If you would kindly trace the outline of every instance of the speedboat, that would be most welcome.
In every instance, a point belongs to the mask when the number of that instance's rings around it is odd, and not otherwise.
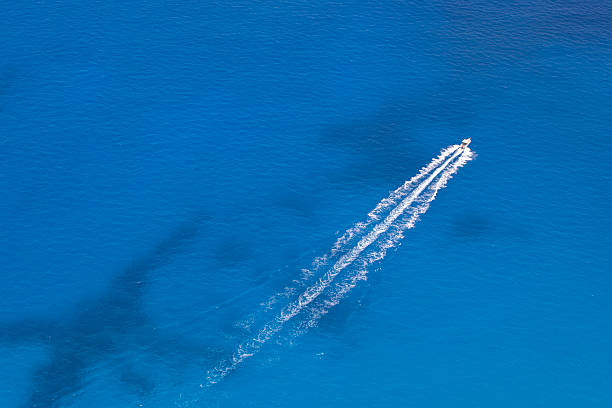
[[[460,147],[461,149],[465,149],[471,142],[471,138],[468,138],[463,140]]]

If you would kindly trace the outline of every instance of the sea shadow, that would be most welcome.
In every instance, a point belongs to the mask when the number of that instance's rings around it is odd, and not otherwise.
[[[5,96],[12,92],[14,87],[18,80],[18,72],[16,67],[9,64],[5,64],[0,70],[0,98]],[[0,99],[0,111],[3,111],[5,106],[4,101]]]
[[[468,239],[472,239],[481,237],[491,230],[491,223],[490,219],[481,215],[471,214],[462,214],[454,217],[450,225],[450,234],[455,237],[461,239],[467,238]]]
[[[98,297],[79,303],[76,312],[69,317],[55,321],[35,319],[0,325],[0,341],[7,344],[16,344],[34,342],[42,343],[50,349],[48,361],[36,369],[33,375],[30,395],[24,407],[51,408],[59,406],[61,401],[81,389],[86,372],[98,363],[111,359],[128,348],[135,347],[158,354],[173,354],[181,342],[181,338],[163,338],[157,335],[142,308],[142,298],[152,271],[166,264],[193,239],[204,217],[199,217],[176,228],[152,250],[129,265],[111,282],[106,292]],[[132,385],[133,391],[140,395],[154,389],[153,381],[131,369],[126,371],[119,378],[123,383]]]
[[[0,70],[0,95],[4,95],[8,90],[14,83],[17,75],[17,71],[15,67],[11,65],[4,65]]]
[[[253,258],[253,250],[252,246],[248,241],[244,240],[237,236],[228,236],[220,240],[213,248],[213,256],[218,268],[233,268]]]
[[[317,206],[317,202],[314,197],[317,193],[311,189],[306,192],[297,189],[289,189],[277,195],[273,198],[273,204],[282,209],[287,210],[292,214],[304,218],[310,218],[315,214]]]
[[[405,106],[398,104],[393,104],[381,108],[371,116],[364,119],[357,119],[351,122],[330,125],[322,134],[320,140],[323,146],[330,148],[339,148],[347,150],[352,154],[353,158],[348,160],[346,171],[335,174],[335,177],[347,182],[355,182],[363,180],[382,179],[388,178],[390,174],[406,172],[412,170],[418,160],[417,145],[413,131],[406,131],[406,120],[404,116],[407,110]]]
[[[321,134],[320,143],[327,148],[341,148],[353,153],[354,159],[348,163],[345,172],[340,174],[342,181],[394,181],[398,183],[423,165],[432,154],[422,149],[423,140],[429,136],[428,128],[448,128],[450,132],[457,132],[471,122],[474,116],[473,103],[462,90],[447,84],[415,98],[393,101],[383,106],[368,117],[345,123],[331,125]]]
[[[512,217],[504,217],[504,214],[496,214],[496,216],[481,213],[477,214],[456,214],[453,218],[446,232],[450,242],[462,242],[486,239],[491,243],[501,239],[522,240],[528,240],[532,238],[532,235],[527,227],[519,222],[515,222]]]

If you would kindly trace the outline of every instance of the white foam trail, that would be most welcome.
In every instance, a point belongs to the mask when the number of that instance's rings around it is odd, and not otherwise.
[[[431,204],[435,199],[439,191],[445,187],[448,182],[457,172],[459,168],[463,167],[466,163],[474,158],[474,154],[467,146],[465,150],[461,155],[458,160],[449,167],[431,187],[419,200],[421,204],[417,206],[407,221],[399,224],[392,234],[385,240],[380,243],[380,249],[387,249],[396,245],[403,237],[403,232],[414,227],[415,223],[419,220],[420,216],[426,212]]]
[[[316,325],[323,315],[327,314],[331,308],[335,306],[357,285],[359,281],[367,279],[368,270],[368,266],[382,259],[386,256],[388,249],[395,247],[402,238],[405,231],[414,227],[421,215],[427,211],[432,201],[436,198],[438,191],[445,187],[447,183],[458,170],[462,166],[473,158],[473,153],[467,148],[456,161],[442,173],[440,177],[427,190],[418,200],[420,204],[412,208],[407,215],[407,220],[398,224],[394,230],[389,233],[386,239],[381,242],[376,250],[359,259],[359,266],[356,271],[348,276],[341,282],[337,283],[331,295],[320,303],[310,311],[308,319],[300,324],[294,334],[299,335]]]
[[[301,289],[315,276],[318,271],[343,251],[350,242],[374,222],[379,220],[382,214],[390,207],[396,204],[398,200],[404,197],[413,190],[419,181],[429,174],[445,160],[450,155],[458,149],[460,145],[451,145],[441,150],[440,154],[425,166],[421,168],[417,174],[409,180],[405,181],[403,185],[391,192],[388,197],[381,200],[374,209],[369,212],[366,220],[354,224],[351,228],[347,229],[343,235],[336,240],[329,252],[314,259],[310,269],[302,269],[300,278],[292,280],[291,283],[278,292],[259,304],[264,308],[264,311],[270,311],[279,300],[291,298],[296,292]],[[250,315],[243,321],[252,321],[254,316]]]
[[[333,281],[338,274],[349,265],[382,234],[388,230],[392,225],[419,196],[423,191],[462,151],[456,146],[450,146],[452,156],[445,161],[407,195],[387,216],[384,220],[375,226],[367,235],[363,236],[355,246],[335,262],[333,266],[314,283],[310,286],[295,300],[283,308],[277,317],[265,325],[254,338],[240,345],[230,360],[210,370],[207,375],[208,385],[214,384],[236,368],[240,363],[260,349],[269,339],[283,328],[284,324],[298,314],[319,296]],[[408,188],[406,183],[398,191],[404,187]],[[402,195],[401,190],[398,195]]]
[[[332,256],[342,249],[346,243],[350,241],[358,234],[368,227],[373,222],[379,220],[383,212],[391,206],[396,204],[398,200],[406,196],[415,187],[416,183],[430,173],[444,161],[447,157],[458,149],[459,145],[452,145],[440,151],[442,152],[428,164],[420,169],[416,175],[395,190],[391,192],[389,196],[380,201],[374,209],[368,213],[368,219],[364,222],[359,222],[345,232],[336,242],[332,248],[331,253]]]

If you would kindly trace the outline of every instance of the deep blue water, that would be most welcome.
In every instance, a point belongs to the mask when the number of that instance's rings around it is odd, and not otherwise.
[[[135,1],[126,2],[74,1],[3,2],[0,6],[0,273],[0,406],[5,407],[394,407],[398,406],[457,407],[599,407],[612,405],[612,314],[611,238],[612,6],[609,1],[257,2]],[[301,336],[280,335],[215,386],[206,386],[207,371],[232,353],[255,329],[239,324],[331,246],[336,238],[442,149],[469,136],[478,157],[460,170],[413,230],[315,328]]]

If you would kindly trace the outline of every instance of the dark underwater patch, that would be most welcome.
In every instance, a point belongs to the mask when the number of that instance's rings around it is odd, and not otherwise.
[[[31,392],[26,407],[39,408],[51,408],[57,406],[62,398],[78,391],[82,385],[82,373],[88,364],[82,352],[77,352],[71,347],[61,347],[53,350],[50,361],[37,369],[34,374],[32,379]]]
[[[488,233],[491,228],[491,222],[487,217],[475,214],[459,214],[454,217],[450,226],[450,234],[455,237],[460,238],[478,238]]]
[[[406,170],[415,162],[414,148],[416,144],[412,132],[407,131],[407,119],[403,116],[407,109],[402,105],[390,105],[382,108],[370,117],[363,119],[357,119],[351,122],[331,125],[322,134],[320,140],[323,146],[347,149],[355,156],[355,161],[348,164],[349,168],[343,176],[347,179],[379,178],[387,176],[390,170],[399,171]]]
[[[138,371],[138,369],[132,366],[127,366],[122,369],[119,380],[127,386],[129,390],[133,392],[142,397],[149,395],[154,390],[155,386],[154,382],[151,378],[144,374]]]
[[[342,175],[342,181],[383,180],[399,183],[425,163],[430,154],[424,152],[421,146],[428,133],[429,128],[446,127],[455,132],[464,127],[473,119],[472,104],[470,100],[462,90],[451,85],[445,85],[412,99],[403,99],[399,102],[393,102],[383,106],[367,118],[357,118],[349,123],[332,124],[321,134],[320,143],[327,148],[340,148],[349,151],[355,157],[346,164],[346,170]]]
[[[279,207],[290,210],[294,214],[302,217],[309,218],[314,214],[317,203],[313,197],[313,194],[307,194],[302,191],[294,191],[288,190],[279,195],[276,199],[276,203]]]
[[[14,66],[10,65],[4,65],[0,70],[0,96],[6,95],[9,91],[10,88],[12,88],[17,80],[17,70]],[[2,105],[0,103],[0,108]]]
[[[213,257],[217,264],[221,268],[229,268],[234,267],[253,258],[253,249],[250,243],[235,236],[223,238],[213,249]]]
[[[0,325],[0,340],[9,344],[39,341],[50,347],[50,359],[43,365],[37,368],[32,378],[31,392],[26,407],[50,408],[58,406],[61,399],[78,391],[82,385],[83,373],[96,362],[106,359],[109,355],[122,351],[135,341],[141,342],[140,348],[145,348],[152,343],[155,351],[159,351],[161,345],[169,346],[173,352],[176,342],[163,343],[152,338],[153,328],[147,327],[148,320],[141,307],[142,297],[152,271],[170,262],[196,234],[204,217],[197,217],[175,229],[148,253],[134,260],[118,275],[113,279],[106,292],[97,298],[81,302],[76,313],[71,314],[69,318],[55,322],[33,319],[4,325]],[[127,372],[121,376],[120,381],[132,384],[139,393],[150,392],[153,386],[146,377]]]

